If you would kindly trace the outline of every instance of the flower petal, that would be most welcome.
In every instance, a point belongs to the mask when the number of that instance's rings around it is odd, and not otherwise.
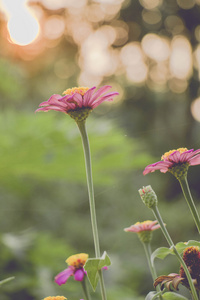
[[[166,159],[172,162],[177,163],[180,161],[180,152],[178,151],[173,152],[170,156],[169,154],[169,157]]]
[[[65,284],[69,277],[73,275],[75,270],[74,267],[71,266],[69,267],[63,271],[58,274],[55,278],[55,282],[59,285]]]
[[[55,106],[51,105],[53,106],[49,105],[51,106],[47,106],[39,108],[34,112],[42,111],[46,112],[50,110],[61,111],[62,112],[66,112],[66,109],[65,109],[61,107]]]
[[[80,269],[79,269],[75,271],[74,275],[74,279],[77,281],[82,281],[84,278],[85,273],[83,269],[84,268]]]
[[[143,175],[145,175],[149,173],[153,172],[157,170],[160,170],[160,172],[165,173],[167,172],[169,168],[173,165],[173,163],[169,161],[161,161],[157,162],[153,164],[147,166],[143,172]]]
[[[53,94],[48,100],[43,102],[38,105],[40,106],[49,105],[50,104],[54,101],[59,99],[63,97],[62,96],[58,94]]]
[[[114,93],[110,93],[106,95],[101,97],[97,100],[92,102],[90,101],[89,105],[93,108],[94,108],[101,104],[102,102],[107,101],[111,101],[113,100],[113,96],[118,95],[120,94],[116,92],[112,92]]]
[[[189,158],[193,156],[193,151],[195,150],[191,149],[187,151],[186,151],[182,153],[181,152],[180,159],[181,164],[182,163],[187,162]]]
[[[75,101],[77,104],[79,108],[80,106],[80,109],[83,105],[83,98],[80,94],[76,93],[75,93],[70,100],[70,102]]]
[[[83,102],[85,107],[87,107],[90,100],[92,98],[93,90],[97,88],[95,87],[93,87],[87,91],[83,97]]]
[[[193,157],[190,159],[188,161],[190,165],[199,165],[200,163],[200,154],[196,155],[195,157]]]
[[[96,98],[99,98],[102,94],[107,92],[111,87],[112,86],[106,85],[104,86],[103,86],[96,91],[93,95],[91,99],[91,103],[92,102],[96,100],[98,99]]]

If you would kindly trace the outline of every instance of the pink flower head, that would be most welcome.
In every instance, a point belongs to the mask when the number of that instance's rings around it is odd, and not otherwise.
[[[90,112],[104,101],[112,101],[114,96],[118,95],[118,92],[114,92],[106,93],[112,86],[106,85],[101,87],[101,88],[94,92],[96,87],[89,88],[85,87],[75,87],[71,89],[67,89],[67,90],[63,92],[64,96],[58,95],[60,94],[55,94],[50,97],[48,101],[42,102],[39,106],[41,107],[35,111],[44,111],[46,112],[50,110],[60,111],[70,115],[73,119],[77,120],[77,111],[80,119],[80,114],[84,113],[85,120]]]
[[[137,233],[137,234],[139,238],[142,243],[150,243],[152,238],[152,231],[156,230],[156,229],[160,228],[160,225],[156,223],[158,222],[156,221],[157,220],[153,221],[148,220],[143,222],[138,222],[128,228],[125,228],[124,231],[129,232],[133,232]]]
[[[187,148],[178,148],[180,149],[170,151],[165,153],[161,158],[162,160],[152,164],[148,165],[143,172],[144,175],[155,171],[156,170],[160,170],[160,172],[165,173],[172,170],[172,168],[176,167],[180,167],[184,165],[187,167],[194,165],[199,165],[200,163],[200,149],[196,150],[192,149],[188,150]]]
[[[144,231],[152,231],[157,229],[161,227],[160,226],[157,221],[158,220],[154,221],[147,220],[147,221],[142,222],[138,222],[133,225],[132,225],[129,227],[124,229],[124,231],[129,232],[136,232],[136,233]]]
[[[88,258],[88,254],[82,253],[74,255],[73,255],[69,257],[66,261],[68,263],[69,267],[58,274],[55,278],[55,282],[59,285],[65,284],[68,279],[70,276],[74,276],[74,279],[77,281],[81,281],[83,280],[85,275],[86,275],[86,272],[83,267],[85,264]]]

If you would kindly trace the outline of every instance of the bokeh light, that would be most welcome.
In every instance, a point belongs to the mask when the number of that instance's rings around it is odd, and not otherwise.
[[[192,58],[192,52],[191,45],[187,38],[183,36],[176,36],[172,41],[171,45],[170,64],[170,69],[173,76],[179,79],[186,79],[190,77],[192,70],[193,65]]]
[[[31,43],[36,39],[39,34],[39,28],[40,30],[39,24],[35,17],[28,7],[27,4],[27,0],[11,1],[13,0],[2,0],[4,11],[7,15],[8,21],[7,25],[10,37],[10,40],[14,43],[22,46],[27,45]]]
[[[192,102],[191,107],[191,112],[193,117],[196,121],[200,122],[200,97],[197,98]]]
[[[142,48],[145,54],[150,58],[158,62],[168,59],[170,53],[169,42],[166,37],[159,36],[155,34],[149,33],[151,34],[146,34],[142,40],[141,45],[142,43]]]

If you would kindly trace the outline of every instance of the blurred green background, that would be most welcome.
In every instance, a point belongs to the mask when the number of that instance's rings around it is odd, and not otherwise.
[[[200,0],[186,0],[46,0],[0,0],[0,77],[0,167],[0,279],[15,275],[15,280],[0,287],[0,300],[36,300],[52,295],[64,295],[70,300],[83,298],[81,286],[71,278],[66,285],[59,287],[54,282],[54,276],[67,267],[65,260],[69,255],[84,252],[94,255],[82,146],[78,130],[74,121],[61,112],[34,113],[40,103],[55,93],[60,94],[66,89],[75,86],[93,86],[112,85],[112,90],[121,93],[113,102],[103,104],[94,110],[87,121],[87,125],[91,146],[97,215],[102,254],[105,249],[111,258],[112,266],[104,273],[109,300],[144,299],[146,294],[153,289],[151,277],[141,244],[136,234],[126,233],[122,230],[138,221],[154,220],[152,213],[142,204],[137,189],[150,184],[158,195],[160,211],[174,242],[198,239],[197,232],[177,181],[169,174],[154,173],[143,177],[142,172],[146,165],[158,161],[164,152],[181,147],[200,149],[200,92],[199,88],[200,64]],[[193,196],[198,208],[200,195],[199,180],[200,166],[190,167],[188,177]],[[158,275],[178,272],[179,266],[174,257],[168,257],[163,261],[156,260]],[[158,229],[153,236],[152,249],[168,245]],[[100,299],[99,288],[97,293],[92,295],[92,299]]]

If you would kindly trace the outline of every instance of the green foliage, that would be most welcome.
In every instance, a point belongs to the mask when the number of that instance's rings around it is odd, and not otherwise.
[[[145,298],[145,300],[154,300],[159,299],[158,293],[159,295],[160,293],[155,292],[157,291],[152,291],[150,292],[149,292]]]
[[[55,114],[51,112],[47,114],[42,113],[32,114],[16,114],[8,112],[0,115],[0,146],[1,152],[0,161],[2,172],[0,175],[0,183],[10,188],[14,188],[17,184],[22,184],[25,177],[41,180],[65,179],[71,182],[85,182],[85,175],[83,153],[79,133],[75,123],[70,117],[62,113],[59,119]],[[133,168],[142,167],[149,156],[142,153],[137,153],[138,146],[124,136],[122,132],[115,128],[111,122],[94,120],[91,119],[87,125],[91,142],[93,164],[94,180],[96,184],[111,184],[116,178],[116,172],[124,172]]]
[[[158,257],[156,258],[164,259],[167,255],[171,254],[174,255],[174,252],[172,248],[161,247],[157,249],[152,253],[151,258],[152,263],[153,263],[155,258]],[[200,242],[194,240],[190,240],[190,241],[184,243],[182,242],[177,243],[175,246],[179,254],[183,254],[182,253],[187,247],[196,246],[200,247]]]
[[[87,275],[91,285],[94,291],[96,290],[97,285],[99,278],[99,270],[100,270],[104,267],[112,265],[109,257],[106,252],[104,252],[101,258],[97,259],[98,258],[89,258],[86,263],[84,267],[84,269],[87,271]]]
[[[167,292],[162,295],[163,299],[170,300],[188,300],[187,298],[179,294],[172,292]]]
[[[157,257],[158,258],[163,259],[169,254],[173,254],[173,249],[168,248],[164,247],[161,247],[157,249],[152,253],[151,258],[152,263],[153,263],[155,258]]]
[[[176,244],[176,248],[179,254],[180,254],[188,247],[194,246],[195,248],[195,246],[200,247],[200,242],[194,240],[190,240],[190,241],[183,243],[184,242],[180,242]]]

